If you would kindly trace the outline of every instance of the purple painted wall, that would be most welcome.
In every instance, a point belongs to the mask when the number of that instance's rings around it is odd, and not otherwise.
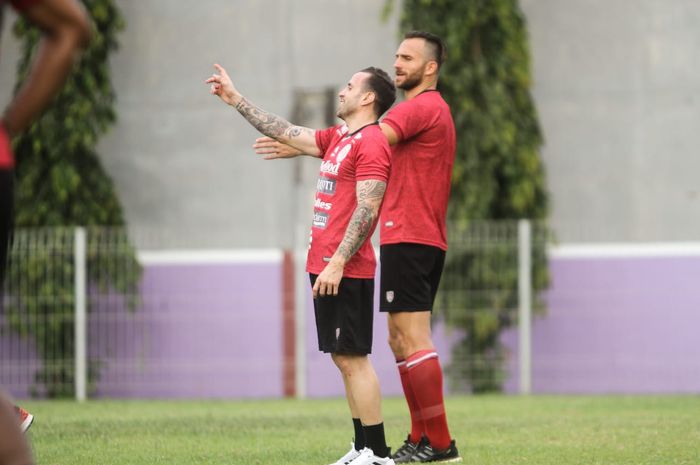
[[[277,262],[259,264],[149,265],[144,270],[141,306],[133,313],[126,311],[122,297],[92,293],[91,301],[96,309],[90,316],[90,358],[101,361],[101,376],[97,388],[97,396],[186,398],[191,397],[249,398],[282,396],[282,325],[281,265]],[[551,260],[552,287],[544,296],[549,306],[548,314],[533,321],[533,392],[539,393],[700,393],[700,285],[700,257],[681,258],[555,258]],[[16,397],[26,397],[37,363],[32,361],[31,341],[0,333],[0,380]],[[344,392],[339,373],[328,356],[318,352],[310,295],[307,311],[307,390],[309,397],[342,396]],[[388,345],[385,315],[375,314],[373,363],[379,376],[384,396],[401,394],[400,384]],[[508,392],[517,392],[517,334],[515,330],[505,333],[502,340],[510,349]],[[443,326],[437,324],[434,337],[444,365],[449,363],[449,339]]]
[[[134,313],[125,313],[123,303],[108,296],[97,296],[98,310],[90,316],[90,343],[90,356],[104,363],[96,395],[108,397],[161,397],[176,398],[199,397],[278,397],[282,395],[281,267],[278,263],[268,264],[158,265],[145,268],[142,287],[143,305]]]
[[[545,296],[548,306],[548,315],[534,319],[532,336],[533,364],[532,376],[534,393],[700,393],[700,257],[679,257],[675,258],[599,258],[553,259],[550,263],[552,286]],[[506,386],[509,393],[517,390],[517,335],[515,330],[505,334],[503,340],[511,349],[511,378]]]
[[[41,368],[41,364],[37,359],[33,339],[28,337],[21,337],[11,332],[7,326],[7,320],[4,314],[0,314],[0,347],[0,388],[9,392],[16,397],[25,398],[30,396],[30,388],[33,382],[35,373]]]

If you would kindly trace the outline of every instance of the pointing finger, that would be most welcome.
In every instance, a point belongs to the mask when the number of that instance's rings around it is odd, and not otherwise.
[[[220,65],[215,63],[214,65],[213,65],[216,70],[223,76],[227,75],[227,73],[225,69]]]

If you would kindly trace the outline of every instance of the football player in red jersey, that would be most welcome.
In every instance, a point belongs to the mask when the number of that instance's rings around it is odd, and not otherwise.
[[[14,160],[10,142],[12,136],[25,130],[49,103],[62,86],[73,64],[77,52],[88,43],[91,32],[91,28],[87,13],[76,0],[0,0],[0,27],[5,6],[7,2],[40,30],[42,35],[28,76],[0,118],[0,300],[3,294],[3,282],[12,229],[13,218]],[[0,465],[26,465],[32,462],[31,454],[20,434],[32,424],[33,416],[19,407],[12,407],[6,399],[0,395]]]
[[[406,99],[392,109],[382,121],[382,129],[392,146],[392,172],[380,223],[381,267],[380,310],[388,315],[389,343],[396,360],[411,417],[411,431],[403,445],[394,455],[396,463],[419,462],[459,462],[461,458],[448,429],[443,396],[443,373],[432,341],[430,321],[433,305],[443,268],[447,248],[446,217],[456,145],[455,129],[449,108],[437,89],[439,70],[445,58],[445,48],[440,38],[430,33],[414,31],[406,34],[397,51],[394,65],[396,74],[395,84],[404,91]]]
[[[370,236],[375,229],[389,174],[389,145],[378,124],[378,119],[395,101],[395,88],[387,73],[376,68],[367,68],[355,73],[339,95],[338,115],[345,123],[321,131],[293,125],[281,118],[257,107],[240,94],[223,68],[215,64],[217,72],[205,81],[211,85],[211,92],[233,107],[261,133],[294,146],[306,153],[322,159],[317,186],[307,263],[313,294],[319,350],[330,355],[342,375],[355,431],[355,440],[348,453],[333,463],[337,465],[394,465],[386,444],[381,410],[379,381],[368,357],[372,346],[374,280],[376,262]]]
[[[406,34],[397,51],[394,65],[396,86],[404,91],[406,99],[389,111],[380,126],[392,147],[391,172],[380,220],[381,274],[380,311],[388,313],[389,343],[394,354],[411,417],[411,431],[404,443],[393,456],[396,463],[419,462],[459,462],[461,458],[448,429],[443,397],[443,373],[432,341],[430,321],[432,309],[442,272],[447,248],[446,217],[455,152],[455,129],[449,108],[437,89],[439,71],[445,58],[445,46],[440,38],[428,32],[413,31]],[[267,159],[295,157],[300,154],[298,150],[267,138],[260,138],[253,147]]]

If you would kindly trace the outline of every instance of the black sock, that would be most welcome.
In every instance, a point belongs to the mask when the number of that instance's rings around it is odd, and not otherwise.
[[[383,422],[379,424],[367,426],[363,427],[367,445],[366,447],[370,448],[377,457],[387,457],[389,454],[389,450],[386,443],[384,428]]]
[[[352,418],[355,433],[354,446],[357,451],[363,450],[366,446],[366,442],[365,435],[361,421],[359,418]]]

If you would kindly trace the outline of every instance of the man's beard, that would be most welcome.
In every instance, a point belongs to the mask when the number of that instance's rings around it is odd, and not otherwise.
[[[346,107],[344,107],[338,109],[336,115],[339,119],[344,120],[351,114],[352,114],[353,110]]]
[[[404,81],[399,85],[397,85],[398,88],[407,91],[409,91],[418,86],[422,80],[422,76],[418,73],[411,75],[404,75]]]

